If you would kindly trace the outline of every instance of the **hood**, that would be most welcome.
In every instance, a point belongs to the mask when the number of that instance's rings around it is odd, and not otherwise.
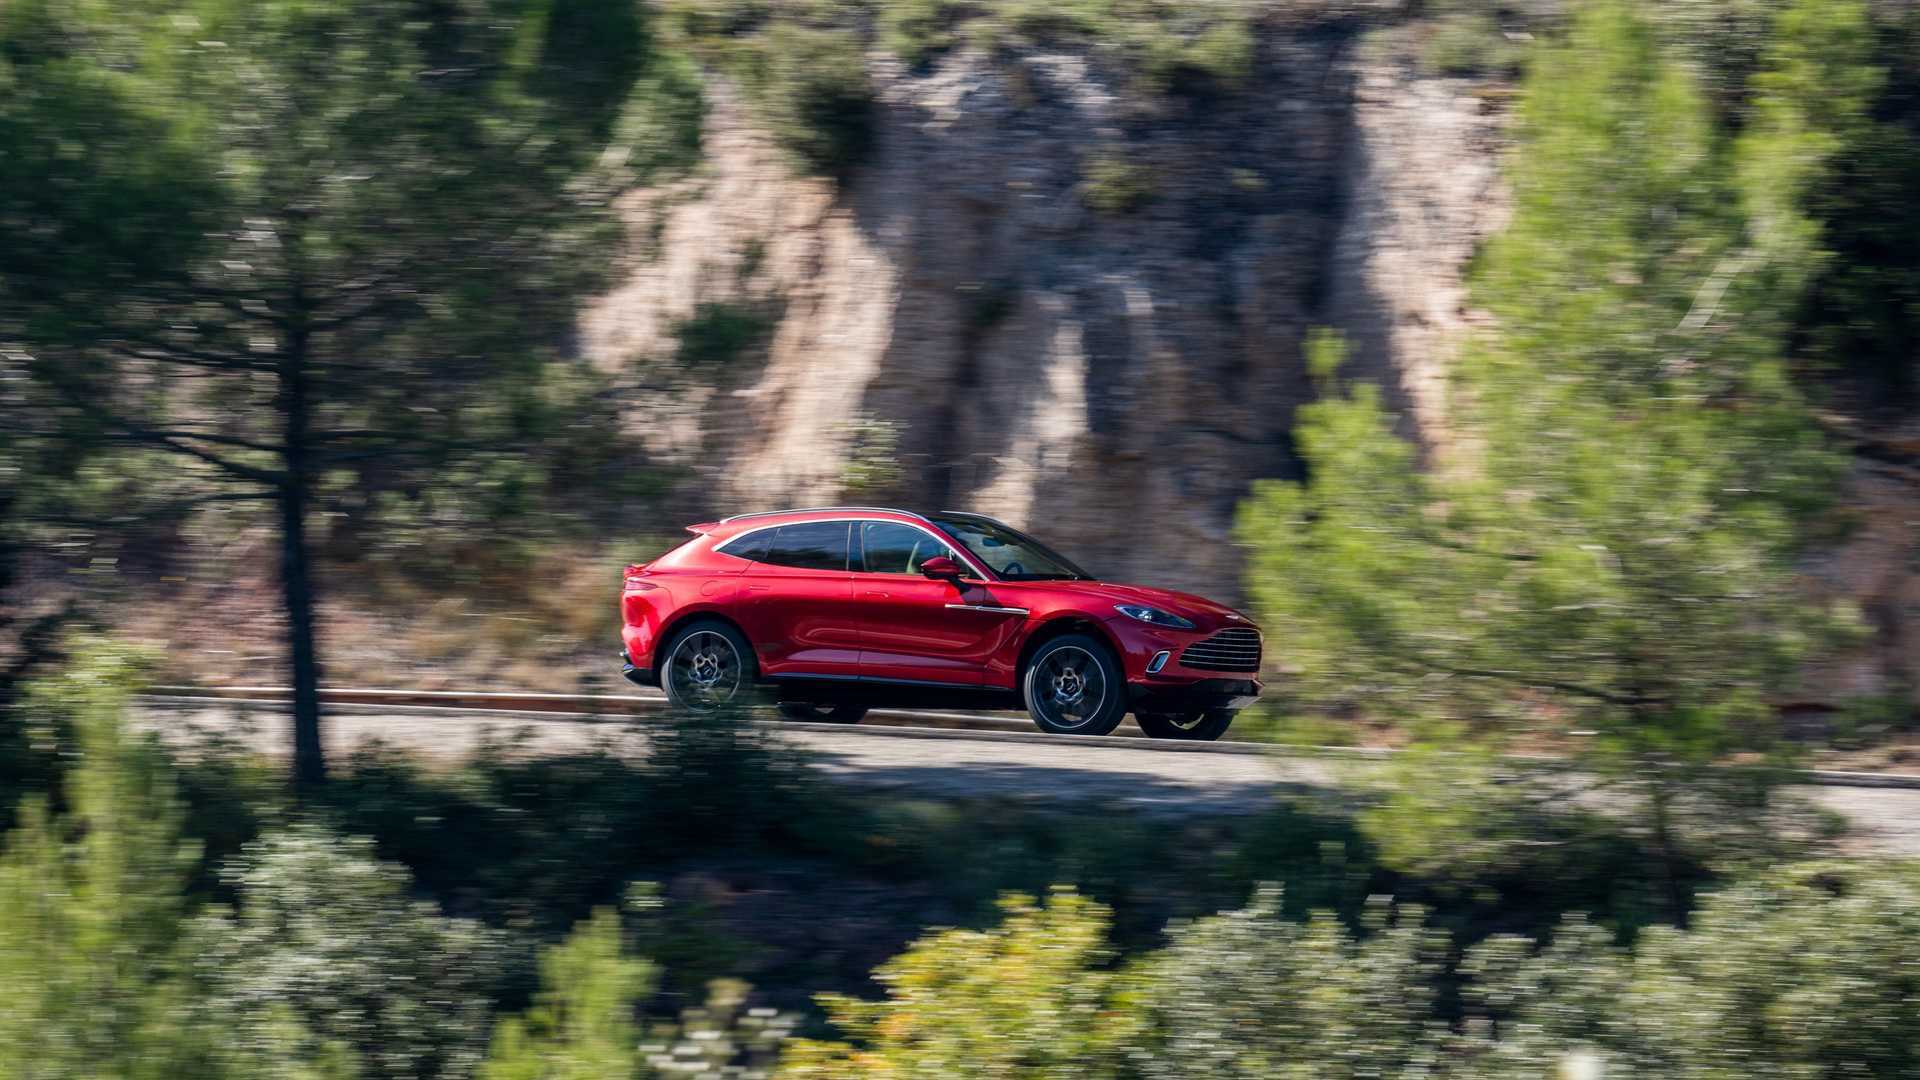
[[[1222,625],[1242,625],[1257,628],[1257,624],[1233,608],[1199,596],[1155,587],[1095,581],[1049,583],[1068,586],[1074,593],[1111,604],[1130,603],[1153,607],[1188,618],[1202,628],[1212,628]]]

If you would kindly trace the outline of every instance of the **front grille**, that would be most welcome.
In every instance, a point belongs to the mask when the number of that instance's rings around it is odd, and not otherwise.
[[[1258,632],[1250,628],[1230,627],[1189,646],[1182,652],[1180,661],[1183,666],[1200,669],[1242,672],[1258,672],[1261,656],[1261,640]]]

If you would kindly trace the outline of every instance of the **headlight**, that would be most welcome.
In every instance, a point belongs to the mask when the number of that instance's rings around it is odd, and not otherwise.
[[[1180,629],[1194,629],[1194,624],[1182,617],[1157,609],[1141,605],[1122,604],[1114,606],[1116,611],[1133,619],[1158,626]]]

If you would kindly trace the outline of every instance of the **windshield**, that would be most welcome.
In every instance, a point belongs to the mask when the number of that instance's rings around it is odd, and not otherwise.
[[[993,522],[971,518],[938,518],[934,523],[1003,579],[1021,581],[1048,580],[1092,580],[1091,575],[1030,537]]]

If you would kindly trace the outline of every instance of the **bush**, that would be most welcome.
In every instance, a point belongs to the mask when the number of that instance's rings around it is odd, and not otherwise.
[[[375,860],[369,840],[340,838],[316,826],[301,824],[250,843],[224,874],[242,899],[236,913],[207,915],[196,925],[194,966],[208,994],[209,1013],[224,1027],[224,1043],[239,1053],[268,1058],[306,1052],[319,1059],[352,1050],[363,1077],[424,1078],[470,1076],[485,1054],[493,998],[505,971],[505,943],[499,934],[470,921],[445,918],[433,905],[409,898],[410,879],[400,868]],[[288,1047],[288,1022],[309,1035],[294,1047]]]
[[[163,758],[151,741],[130,737],[120,729],[119,717],[128,689],[129,666],[115,653],[99,653],[37,689],[38,702],[72,721],[78,761],[65,776],[65,813],[55,815],[41,795],[25,801],[0,861],[0,1077],[164,1077],[202,1074],[208,1067],[209,1032],[201,1023],[181,944],[187,917],[186,883],[198,853],[181,837],[182,809]]]
[[[860,38],[852,32],[777,23],[765,37],[761,80],[753,89],[761,110],[781,144],[816,173],[840,177],[862,162],[872,147],[874,128],[874,96]]]
[[[533,1007],[525,1015],[501,1021],[488,1059],[480,1073],[481,1080],[607,1080],[660,1074],[764,1077],[772,1049],[788,1031],[789,1022],[762,1009],[743,1014],[741,986],[719,981],[706,1008],[683,1012],[680,1026],[643,1034],[635,1018],[653,984],[653,966],[628,952],[617,912],[602,907],[541,959],[542,988]]]
[[[649,964],[625,954],[618,915],[610,908],[600,908],[563,943],[548,951],[541,959],[542,990],[526,1015],[503,1020],[498,1026],[488,1059],[480,1073],[482,1080],[547,1080],[634,1077],[640,1072],[640,1031],[635,1019],[638,1006],[651,990],[654,974]]]
[[[1119,215],[1136,212],[1152,202],[1157,196],[1155,177],[1151,167],[1108,152],[1097,157],[1087,165],[1081,188],[1082,198],[1088,206],[1102,213]]]
[[[1920,872],[1909,864],[1879,869],[1816,866],[1778,872],[1728,887],[1703,902],[1689,931],[1660,926],[1646,931],[1631,951],[1614,947],[1612,936],[1580,918],[1569,919],[1544,949],[1512,936],[1492,939],[1475,950],[1463,966],[1469,999],[1500,1037],[1479,1064],[1485,1076],[1537,1076],[1530,1064],[1585,1048],[1631,1075],[1709,1077],[1765,1075],[1812,1078],[1915,1075],[1920,1066]]]
[[[709,301],[698,304],[693,313],[673,329],[677,343],[674,361],[679,370],[710,373],[723,369],[764,342],[773,328],[774,320],[763,312],[743,303],[724,301]]]
[[[1381,897],[1368,902],[1359,939],[1329,913],[1318,913],[1306,925],[1281,919],[1279,889],[1263,888],[1246,909],[1201,920],[1171,931],[1169,946],[1148,958],[1139,972],[1136,994],[1145,1014],[1146,1048],[1138,1056],[1142,1078],[1298,1076],[1331,1079],[1414,1075],[1438,1058],[1446,1029],[1435,1017],[1435,979],[1446,953],[1446,936],[1424,928],[1419,907],[1396,911]]]
[[[1430,72],[1447,76],[1511,75],[1519,69],[1523,56],[1523,48],[1508,38],[1499,23],[1491,13],[1462,11],[1443,15],[1433,27],[1421,53],[1422,64]]]
[[[799,1040],[790,1044],[781,1073],[797,1078],[850,1076],[986,1078],[1114,1075],[1132,1038],[1138,1015],[1124,1006],[1120,976],[1108,966],[1113,956],[1106,942],[1109,910],[1069,890],[1057,890],[1044,907],[1017,893],[1002,900],[1004,923],[988,931],[944,930],[923,938],[875,973],[889,995],[877,1003],[828,994],[820,999],[833,1022],[861,1044]]]

